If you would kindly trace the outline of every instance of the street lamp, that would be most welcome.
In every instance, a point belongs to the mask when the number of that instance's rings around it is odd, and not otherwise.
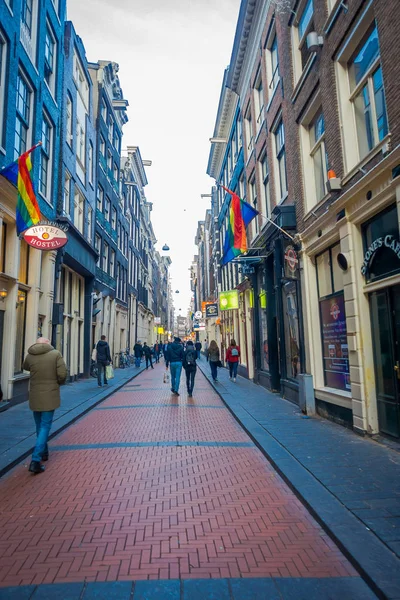
[[[166,244],[164,244],[163,248],[162,246],[162,251],[165,251],[166,252],[170,250],[170,247]]]

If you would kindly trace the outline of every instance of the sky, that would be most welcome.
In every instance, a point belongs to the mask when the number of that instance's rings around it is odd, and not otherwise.
[[[198,221],[203,220],[211,198],[201,199],[200,194],[210,194],[214,182],[206,173],[210,147],[209,139],[213,134],[224,70],[229,64],[241,0],[113,0],[67,0],[68,19],[73,22],[77,33],[84,41],[88,61],[107,60],[118,63],[120,83],[124,96],[129,102],[128,114],[129,120],[123,131],[123,147],[138,145],[143,159],[152,161],[152,166],[145,168],[149,184],[145,189],[147,200],[153,203],[152,221],[159,252],[165,243],[170,247],[171,269],[175,314],[186,315],[191,296],[189,271],[196,249],[194,242]]]

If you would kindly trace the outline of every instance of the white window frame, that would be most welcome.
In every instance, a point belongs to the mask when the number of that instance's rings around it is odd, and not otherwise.
[[[277,202],[278,204],[286,198],[288,194],[288,172],[286,159],[287,153],[286,154],[285,136],[284,125],[282,115],[280,115],[272,131],[274,135],[274,172],[276,185],[275,188],[277,192]],[[282,157],[284,161],[285,175],[285,188],[283,187],[281,179],[281,163]],[[282,126],[283,137],[279,134]],[[281,136],[283,140],[283,144],[280,144]]]
[[[96,209],[103,213],[104,205],[104,190],[103,188],[99,183],[97,187],[96,202]]]
[[[89,183],[93,188],[94,174],[93,170],[94,168],[94,149],[93,144],[91,140],[89,140],[88,161],[88,179]]]
[[[253,89],[254,105],[255,109],[256,123],[256,139],[265,121],[264,110],[264,95],[262,79],[261,72],[260,68],[256,77]]]
[[[54,130],[54,126],[50,118],[45,111],[43,111],[42,120],[42,144],[40,148],[40,157],[39,180],[39,194],[51,204],[52,188],[53,160],[53,150]],[[44,140],[43,137],[44,133],[43,128],[44,122],[48,127],[49,134]],[[43,182],[43,175],[44,171],[46,175],[46,180]],[[46,140],[48,136],[48,146],[47,148]],[[46,169],[44,169],[44,164],[46,164]]]
[[[100,235],[96,233],[95,236],[95,248],[98,253],[98,256],[96,264],[98,266],[100,266],[101,252],[101,247],[102,239]]]
[[[87,239],[89,243],[92,243],[93,235],[93,210],[91,206],[88,206],[87,221]]]
[[[72,148],[73,146],[73,101],[68,92],[67,91],[66,112],[66,140],[68,145]]]
[[[44,73],[43,71],[44,80],[53,97],[55,96],[55,84],[57,64],[57,40],[50,23],[47,19],[46,22],[45,48],[44,57]],[[49,37],[52,44],[52,63],[49,62],[46,55],[47,46],[47,36]],[[49,74],[47,77],[46,70],[47,66],[49,70]]]
[[[24,146],[17,149],[16,147],[17,123],[15,127],[14,148],[14,158],[17,159],[19,155],[29,149],[32,144],[32,129],[33,115],[34,95],[34,91],[29,81],[24,72],[20,69],[17,76],[17,102],[16,121],[20,122],[26,133],[26,137]],[[20,96],[19,91],[19,80],[21,80],[26,88],[27,92],[28,104],[28,113],[27,117],[20,112],[18,108],[19,103],[18,100]]]
[[[262,209],[261,211],[266,217],[270,217],[271,211],[271,196],[270,173],[268,159],[268,155],[266,152],[262,157],[259,162],[259,166],[260,180],[262,182],[262,186],[261,205]],[[263,227],[267,223],[266,219],[262,219],[262,221],[265,221]]]
[[[337,95],[339,102],[339,113],[342,132],[346,132],[342,137],[344,161],[345,167],[344,180],[349,177],[378,153],[385,142],[389,139],[389,128],[387,108],[385,96],[386,121],[388,133],[380,142],[376,134],[375,144],[372,149],[365,154],[360,151],[355,111],[353,100],[367,79],[381,67],[381,56],[378,57],[370,67],[355,89],[352,90],[349,70],[351,61],[357,53],[360,46],[367,38],[374,21],[373,7],[370,2],[356,22],[344,42],[335,62],[336,75]],[[379,41],[379,29],[378,31],[378,43]]]
[[[38,0],[22,0],[20,24],[20,40],[32,64],[36,66],[36,56],[38,23]],[[29,4],[30,6],[29,11],[31,16],[29,25],[23,18],[23,14],[24,6]]]
[[[109,245],[105,240],[103,243],[103,255],[102,266],[102,270],[107,273],[109,272]]]
[[[251,104],[249,104],[245,117],[245,142],[247,153],[247,161],[249,160],[254,150],[254,145],[253,124],[251,110]]]
[[[297,17],[291,28],[291,37],[293,57],[293,64],[294,84],[296,85],[307,66],[308,62],[312,59],[313,54],[310,50],[308,59],[304,65],[302,65],[302,51],[303,47],[306,43],[306,39],[309,32],[310,32],[315,12],[314,3],[315,0],[311,0],[313,8],[310,18],[304,28],[304,32],[300,35],[300,23],[310,0],[306,0],[302,0],[297,10]]]
[[[105,124],[107,124],[107,115],[108,111],[106,102],[104,98],[104,96],[101,101],[101,116]]]
[[[85,199],[83,195],[80,191],[77,186],[75,186],[74,195],[74,207],[73,222],[75,227],[82,235],[84,234],[85,212]]]
[[[70,214],[71,198],[71,180],[72,178],[70,173],[66,170],[64,174],[64,178],[63,201],[63,214],[67,216],[71,215]]]

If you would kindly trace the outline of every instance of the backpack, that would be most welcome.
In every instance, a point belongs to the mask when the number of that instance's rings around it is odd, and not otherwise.
[[[194,366],[196,363],[196,352],[193,350],[188,350],[186,356],[186,362],[187,366]]]
[[[235,347],[231,349],[231,353],[232,357],[237,357],[239,354],[239,352],[237,348]]]

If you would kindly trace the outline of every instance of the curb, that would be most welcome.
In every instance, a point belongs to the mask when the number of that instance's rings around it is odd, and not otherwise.
[[[146,367],[142,366],[132,376],[117,384],[116,387],[112,387],[106,391],[108,392],[89,406],[87,406],[78,414],[73,415],[68,421],[56,426],[49,436],[49,440],[52,439],[72,424],[88,413],[95,407],[126,385],[144,371]],[[35,445],[32,446],[20,453],[18,457],[15,458],[9,463],[6,466],[0,467],[0,479],[13,468],[30,455]],[[90,402],[89,398],[86,402]],[[70,412],[74,412],[74,408]]]
[[[232,415],[286,483],[323,529],[335,543],[373,591],[381,600],[400,600],[400,561],[379,539],[373,532],[369,530],[338,500],[275,438],[257,422],[255,418],[241,407],[232,406],[205,371],[203,364],[198,364],[201,371]]]

